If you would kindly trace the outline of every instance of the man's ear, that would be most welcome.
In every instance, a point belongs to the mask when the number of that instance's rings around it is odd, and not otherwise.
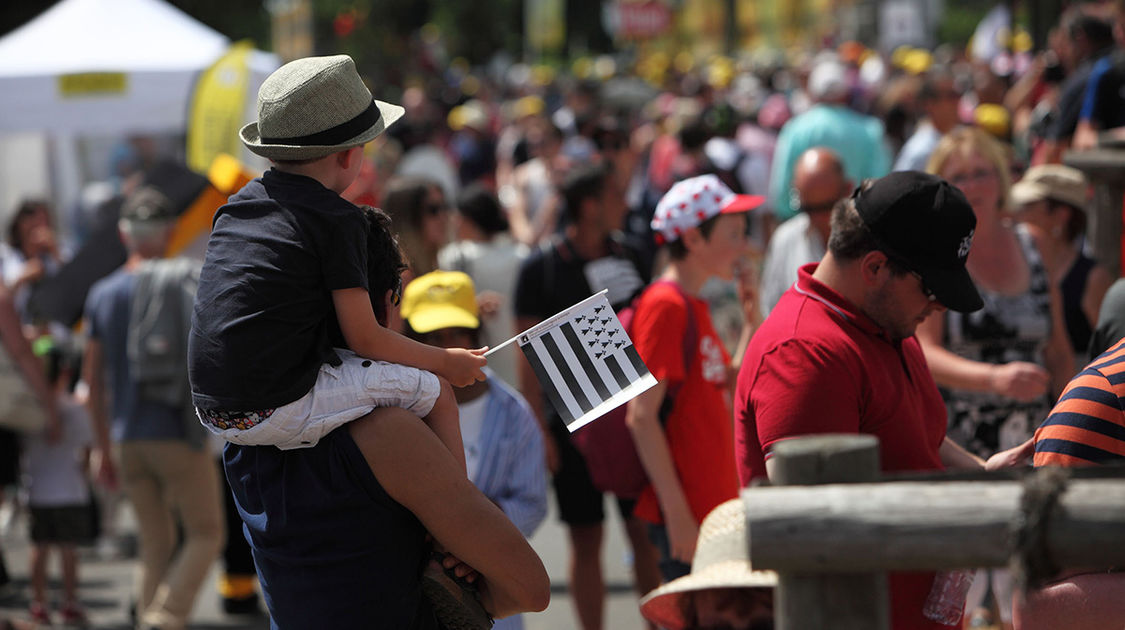
[[[879,277],[881,272],[887,270],[888,258],[883,252],[877,250],[873,250],[864,255],[859,262],[861,274],[865,284],[871,286],[881,285],[884,280]]]

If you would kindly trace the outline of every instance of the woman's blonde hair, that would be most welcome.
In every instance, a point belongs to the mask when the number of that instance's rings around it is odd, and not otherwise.
[[[950,158],[955,155],[962,156],[979,155],[992,164],[995,170],[999,185],[998,211],[1004,212],[1007,208],[1012,181],[1009,152],[1002,144],[982,129],[974,127],[959,127],[943,136],[926,165],[926,171],[931,174],[941,176],[941,172]]]

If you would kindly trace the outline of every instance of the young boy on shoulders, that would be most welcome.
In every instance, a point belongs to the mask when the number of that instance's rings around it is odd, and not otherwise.
[[[335,428],[363,416],[378,406],[404,407],[421,417],[464,467],[456,405],[449,384],[461,386],[483,379],[483,350],[441,349],[414,342],[378,324],[368,292],[367,228],[362,210],[339,196],[355,179],[361,166],[363,147],[404,114],[401,107],[373,99],[348,55],[296,59],[276,71],[262,84],[258,99],[259,120],[241,129],[241,140],[250,150],[271,160],[273,168],[235,194],[215,215],[195,304],[189,346],[189,369],[193,400],[203,425],[233,444],[273,445],[283,449],[310,447]]]
[[[762,205],[763,197],[735,194],[714,175],[702,175],[676,183],[659,202],[652,221],[653,230],[669,249],[670,261],[664,273],[637,298],[630,333],[638,352],[659,383],[629,403],[626,416],[642,463],[651,482],[639,499],[634,514],[649,523],[651,537],[660,554],[661,573],[666,582],[688,574],[701,521],[717,505],[737,497],[739,486],[735,465],[730,392],[732,381],[731,360],[714,329],[707,304],[698,295],[709,278],[732,279],[747,248],[748,212]],[[757,308],[743,297],[744,329],[739,348],[745,348],[751,329],[749,319]]]

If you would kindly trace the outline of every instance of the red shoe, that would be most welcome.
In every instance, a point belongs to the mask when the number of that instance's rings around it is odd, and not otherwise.
[[[60,612],[62,617],[62,624],[65,626],[80,628],[87,628],[90,624],[86,614],[82,607],[76,603],[71,603],[64,606]]]
[[[33,622],[49,626],[53,624],[49,613],[46,607],[42,604],[38,602],[32,602],[29,607],[29,614]]]

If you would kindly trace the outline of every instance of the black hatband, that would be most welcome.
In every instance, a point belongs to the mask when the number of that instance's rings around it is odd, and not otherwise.
[[[262,136],[260,140],[262,144],[276,144],[300,146],[331,146],[343,143],[365,131],[377,123],[381,117],[381,113],[374,99],[369,107],[357,116],[345,122],[325,130],[316,133],[303,136],[287,138]]]

